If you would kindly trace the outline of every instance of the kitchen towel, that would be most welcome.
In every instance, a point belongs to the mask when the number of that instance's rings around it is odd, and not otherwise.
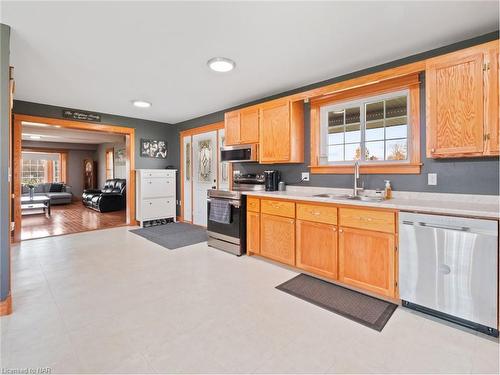
[[[211,198],[210,205],[210,211],[209,220],[224,224],[229,224],[231,221],[231,205],[229,200],[223,199]]]

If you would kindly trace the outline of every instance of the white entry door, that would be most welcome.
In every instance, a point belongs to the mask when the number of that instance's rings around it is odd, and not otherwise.
[[[192,140],[193,174],[193,195],[192,199],[193,207],[193,224],[207,226],[207,190],[217,188],[217,130],[205,133],[193,135]]]

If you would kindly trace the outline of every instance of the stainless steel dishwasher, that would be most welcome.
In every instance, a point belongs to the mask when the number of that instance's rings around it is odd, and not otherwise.
[[[446,319],[493,336],[498,336],[498,221],[400,212],[399,217],[399,281],[400,297],[404,306]]]

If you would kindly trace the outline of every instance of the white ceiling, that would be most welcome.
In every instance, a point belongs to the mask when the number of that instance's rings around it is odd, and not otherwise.
[[[56,126],[49,125],[43,126],[45,124],[33,125],[23,122],[22,125],[22,139],[25,140],[41,142],[59,142],[68,143],[91,144],[114,143],[125,143],[125,136],[111,133],[83,130],[80,130],[64,128],[60,128]],[[33,139],[32,136],[39,136],[39,139]]]
[[[108,2],[49,2],[1,1],[1,22],[12,26],[11,62],[15,67],[16,99],[174,123],[361,69],[497,30],[499,26],[499,1],[410,1],[250,2],[146,2],[130,1]],[[235,71],[225,74],[211,72],[205,62],[214,55],[232,58],[237,64]],[[143,99],[154,103],[150,109],[137,109],[130,104],[132,99]]]

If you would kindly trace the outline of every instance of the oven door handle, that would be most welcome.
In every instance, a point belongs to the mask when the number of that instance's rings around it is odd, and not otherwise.
[[[240,201],[235,200],[231,200],[230,203],[230,205],[236,208],[240,208]],[[211,199],[209,198],[207,198],[207,202],[211,202]]]

